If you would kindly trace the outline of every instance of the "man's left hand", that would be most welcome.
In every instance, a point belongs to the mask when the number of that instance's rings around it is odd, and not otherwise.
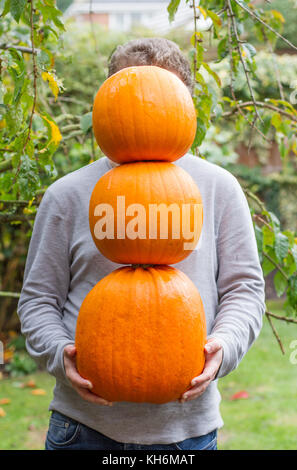
[[[221,364],[223,356],[223,350],[219,340],[215,338],[210,338],[207,342],[204,349],[205,351],[205,364],[203,372],[198,376],[192,379],[191,384],[191,388],[184,393],[179,400],[182,403],[192,400],[198,397],[203,394],[210,383],[216,376]]]

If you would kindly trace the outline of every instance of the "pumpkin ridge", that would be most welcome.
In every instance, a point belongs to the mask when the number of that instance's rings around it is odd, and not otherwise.
[[[148,138],[147,126],[145,124],[142,126],[143,134],[144,136],[145,134],[145,142],[142,144],[144,148],[149,148],[149,154],[150,156],[152,152],[151,145],[151,139]],[[141,79],[140,81],[140,88],[142,96],[145,96],[144,87],[144,85]]]
[[[168,107],[167,107],[165,102],[163,89],[162,84],[163,84],[163,80],[160,80],[160,77],[156,70],[154,70],[154,76],[157,83],[160,91],[160,95],[162,98],[162,102],[164,110],[166,114],[166,123],[170,122],[170,120],[168,114]],[[164,146],[164,142],[167,142],[168,138],[167,139],[168,133],[168,125],[165,125],[163,129],[166,132],[161,136],[163,137],[162,141],[162,145]],[[160,156],[160,160],[162,158],[161,154]]]
[[[175,144],[171,150],[171,155],[175,155],[176,152],[180,145],[180,140],[183,139],[183,133],[181,133],[181,127],[178,120],[177,122],[176,120],[176,127],[174,132],[175,140]],[[175,111],[176,112],[178,112],[178,108],[179,108],[176,94],[172,94],[174,95]],[[182,98],[180,101],[182,109],[182,114],[184,114],[184,101]],[[173,77],[171,77],[171,82],[173,85]]]
[[[163,249],[160,254],[160,264],[164,264],[163,257],[165,252],[166,254],[168,250],[168,247],[166,243],[163,243]],[[158,171],[162,184],[163,187],[166,188],[166,183],[164,186],[164,178],[160,171],[159,173]],[[159,224],[160,233],[161,235],[161,213],[160,215],[160,226]],[[161,199],[162,200],[166,200],[168,195],[167,191],[165,194],[166,197]],[[169,237],[169,226],[168,228],[168,239]],[[169,213],[168,215],[168,225],[169,223]],[[171,235],[172,237],[172,232]]]
[[[138,148],[139,145],[137,141],[137,136],[135,132],[135,128],[139,127],[135,120],[135,115],[134,110],[135,110],[133,102],[134,95],[133,97],[132,93],[127,93],[127,101],[128,101],[126,109],[130,111],[126,114],[130,115],[131,126],[132,130],[131,134],[132,138],[134,141],[133,143],[135,148]],[[134,75],[132,74],[128,75],[128,79],[127,79],[129,86],[130,89],[131,87],[131,81],[134,85],[133,90],[137,89],[139,82],[137,70],[136,70]],[[131,144],[131,143],[130,143],[129,148],[130,150]]]

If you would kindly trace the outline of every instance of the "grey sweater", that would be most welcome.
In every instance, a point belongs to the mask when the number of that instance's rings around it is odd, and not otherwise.
[[[205,434],[224,425],[219,410],[220,396],[215,379],[200,398],[185,403],[173,402],[161,405],[121,402],[109,407],[92,404],[83,400],[72,388],[65,374],[63,362],[63,350],[66,345],[74,343],[77,316],[83,299],[97,282],[119,266],[103,257],[96,248],[89,229],[88,209],[91,193],[98,179],[112,167],[111,162],[105,157],[58,180],[47,189],[37,213],[25,268],[24,281],[18,308],[23,333],[27,339],[27,349],[32,356],[46,366],[49,373],[57,378],[50,410],[56,410],[120,442],[145,444],[178,442],[184,439]],[[196,250],[175,266],[188,275],[198,288],[204,305],[208,335],[219,338],[223,346],[223,360],[217,378],[223,377],[237,367],[240,361],[260,332],[265,305],[264,300],[264,284],[250,212],[245,196],[236,178],[228,171],[203,159],[187,154],[175,163],[190,173],[200,190],[204,208],[204,219],[202,233]]]

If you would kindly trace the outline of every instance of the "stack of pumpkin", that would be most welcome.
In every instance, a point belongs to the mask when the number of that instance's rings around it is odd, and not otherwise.
[[[203,216],[201,195],[191,176],[184,170],[172,163],[186,153],[193,141],[196,129],[196,117],[192,98],[185,84],[173,73],[155,66],[136,66],[123,69],[107,79],[100,88],[95,98],[93,110],[93,128],[95,137],[104,154],[118,164],[99,179],[92,192],[89,208],[90,229],[94,242],[101,253],[111,261],[130,266],[120,267],[98,282],[84,299],[78,317],[76,334],[77,366],[79,373],[93,383],[93,392],[109,401],[147,402],[160,404],[176,400],[189,388],[191,380],[202,372],[204,365],[204,347],[206,339],[206,327],[203,305],[197,288],[183,272],[168,265],[177,263],[189,255],[197,243],[201,232]]]

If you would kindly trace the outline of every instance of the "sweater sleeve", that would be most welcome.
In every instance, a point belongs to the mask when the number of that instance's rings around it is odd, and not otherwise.
[[[46,367],[49,373],[62,380],[67,382],[64,368],[63,353],[65,345],[74,343],[63,322],[63,307],[67,298],[70,279],[69,252],[69,222],[65,213],[59,206],[59,204],[49,188],[43,197],[37,212],[27,257],[22,290],[18,305],[18,313],[21,323],[21,329],[26,338],[26,344],[28,352],[37,362]]]
[[[223,360],[216,378],[223,377],[236,368],[259,334],[262,326],[262,321],[265,310],[265,285],[262,270],[259,259],[255,235],[251,216],[248,204],[242,188],[236,178],[232,177],[232,185],[221,217],[218,234],[217,245],[218,263],[217,284],[219,303],[217,312],[210,336],[218,338],[223,346]]]

